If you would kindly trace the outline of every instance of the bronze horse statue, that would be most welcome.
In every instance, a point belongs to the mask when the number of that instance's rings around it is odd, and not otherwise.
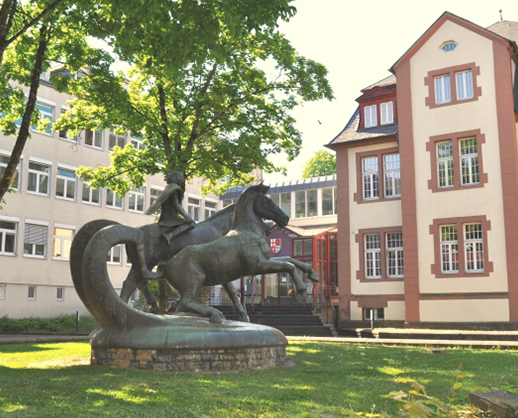
[[[295,284],[299,300],[305,304],[306,287],[296,267],[308,273],[308,279],[318,283],[318,275],[309,265],[288,257],[270,260],[270,250],[266,241],[269,229],[262,219],[273,220],[281,229],[288,224],[289,218],[266,194],[270,187],[261,184],[250,187],[242,194],[236,205],[231,230],[223,237],[207,243],[187,246],[168,261],[163,272],[153,274],[144,263],[140,267],[143,277],[150,280],[165,277],[169,284],[180,293],[177,309],[179,311],[196,313],[209,318],[211,322],[221,323],[225,316],[215,308],[198,303],[198,298],[203,287],[221,284],[229,295],[241,320],[249,322],[245,307],[241,303],[231,282],[243,276],[273,273],[288,272]]]

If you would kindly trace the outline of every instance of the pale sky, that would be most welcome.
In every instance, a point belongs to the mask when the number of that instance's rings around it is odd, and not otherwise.
[[[438,0],[427,2],[404,0],[371,0],[367,2],[346,0],[296,0],[294,4],[298,11],[296,15],[290,22],[281,24],[280,28],[300,54],[325,65],[329,71],[328,78],[334,90],[335,99],[331,102],[327,100],[308,104],[294,112],[298,128],[303,134],[303,147],[299,156],[289,164],[283,155],[273,161],[278,165],[287,165],[288,177],[277,174],[265,174],[266,183],[272,183],[293,180],[301,177],[303,167],[313,154],[340,133],[357,107],[356,99],[360,94],[361,89],[390,75],[388,70],[397,60],[446,10],[483,27],[489,26],[500,19],[501,8],[504,20],[518,21],[518,0],[481,1],[465,0]]]

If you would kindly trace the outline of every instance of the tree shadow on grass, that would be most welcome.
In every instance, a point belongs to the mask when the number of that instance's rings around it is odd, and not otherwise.
[[[58,348],[49,346],[45,346],[38,342],[33,344],[29,343],[11,344],[0,344],[0,353],[13,353],[36,352],[52,350],[56,350]]]

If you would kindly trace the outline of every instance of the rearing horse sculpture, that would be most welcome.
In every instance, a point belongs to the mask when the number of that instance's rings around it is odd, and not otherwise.
[[[212,286],[221,284],[230,296],[241,320],[248,321],[245,308],[241,304],[231,282],[243,276],[285,272],[289,273],[294,283],[301,302],[305,302],[306,287],[296,267],[308,273],[308,279],[318,283],[318,275],[310,266],[292,258],[286,257],[271,260],[266,238],[269,229],[262,219],[272,220],[281,228],[287,225],[289,218],[265,193],[269,190],[268,186],[260,184],[248,188],[240,197],[236,206],[231,230],[224,236],[212,242],[186,247],[168,261],[163,272],[156,274],[149,271],[145,265],[141,266],[143,276],[147,279],[156,279],[163,276],[180,294],[177,310],[196,313],[209,318],[211,322],[221,323],[225,316],[215,308],[201,304],[197,300],[203,286]]]

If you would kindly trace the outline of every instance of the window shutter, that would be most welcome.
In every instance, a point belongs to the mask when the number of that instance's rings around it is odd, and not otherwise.
[[[25,232],[24,243],[30,244],[43,245],[47,245],[48,230],[47,226],[38,225],[30,224],[25,224]]]

